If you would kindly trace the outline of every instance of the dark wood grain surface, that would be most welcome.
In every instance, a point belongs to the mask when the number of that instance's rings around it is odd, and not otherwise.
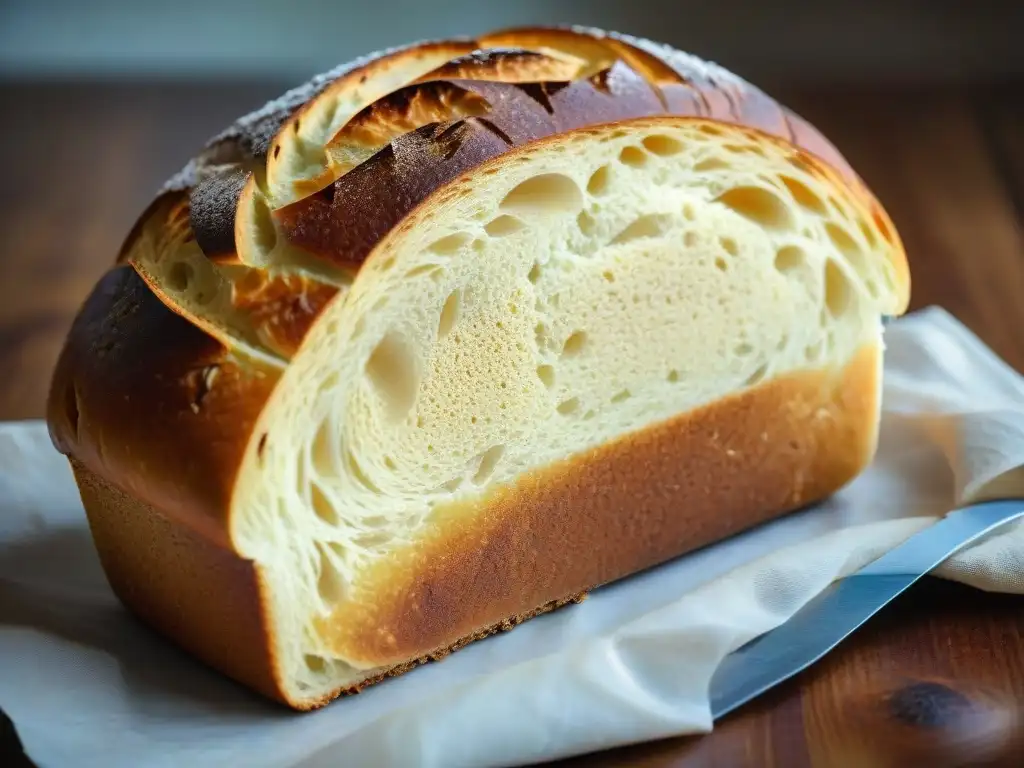
[[[1024,764],[1024,745],[1017,720],[1024,712],[1024,599],[981,593],[930,579],[911,591],[817,667],[719,724],[712,735],[643,745],[567,761],[565,765],[853,767]],[[114,256],[122,238],[155,189],[207,137],[239,113],[280,92],[280,84],[27,84],[0,83],[0,376],[0,421],[41,417],[50,370],[76,306]],[[778,94],[833,138],[891,212],[911,257],[914,308],[939,303],[963,321],[1014,367],[1024,369],[1024,83],[979,89],[905,90],[853,89]]]

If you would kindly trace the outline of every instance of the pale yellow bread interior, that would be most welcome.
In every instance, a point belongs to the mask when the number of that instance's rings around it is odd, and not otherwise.
[[[327,305],[291,361],[258,423],[237,480],[231,513],[231,539],[239,554],[254,561],[268,590],[282,684],[292,701],[319,699],[380,673],[380,659],[344,656],[320,627],[336,606],[360,586],[361,574],[421,536],[437,512],[458,503],[462,508],[528,473],[733,394],[800,371],[841,370],[862,349],[881,349],[881,317],[905,309],[909,284],[901,248],[892,229],[837,173],[787,143],[747,129],[696,119],[664,117],[578,130],[524,146],[477,168],[430,196],[376,247],[350,286]]]

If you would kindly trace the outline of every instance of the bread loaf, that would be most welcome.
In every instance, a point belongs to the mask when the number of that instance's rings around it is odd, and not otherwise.
[[[644,40],[587,29],[513,29],[475,39],[419,43],[359,60],[295,90],[223,131],[157,193],[74,321],[54,375],[47,417],[55,444],[70,460],[105,571],[120,600],[146,622],[226,675],[294,708],[308,709],[585,595],[587,591],[822,499],[855,477],[873,458],[879,413],[883,317],[906,311],[910,276],[898,234],[881,206],[836,150],[814,128],[748,83],[712,64]]]

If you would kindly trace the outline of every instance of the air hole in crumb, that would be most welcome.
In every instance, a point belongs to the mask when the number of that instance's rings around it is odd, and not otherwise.
[[[740,215],[766,228],[780,230],[791,228],[793,224],[792,214],[785,202],[777,195],[761,187],[743,186],[731,189],[719,196],[717,201],[727,206]]]
[[[820,357],[822,350],[822,341],[820,340],[812,344],[806,346],[805,351],[805,357],[808,362],[816,362]]]
[[[824,278],[825,286],[825,306],[832,317],[837,318],[844,316],[852,306],[854,299],[854,289],[845,273],[832,259],[826,261]]]
[[[727,260],[723,257],[719,256],[714,259],[714,265],[717,270],[721,272],[726,272],[729,266]]]
[[[766,157],[764,150],[760,147],[756,145],[746,144],[738,144],[733,143],[723,145],[723,149],[731,153],[738,154],[754,154],[762,157]]]
[[[234,278],[232,281],[234,289],[239,293],[243,295],[247,295],[257,293],[263,290],[268,282],[268,275],[265,271],[258,269],[246,269],[240,277]]]
[[[804,158],[799,155],[792,155],[789,159],[790,164],[795,168],[808,174],[812,175],[814,174],[814,170],[810,164]]]
[[[720,237],[719,240],[721,246],[727,253],[733,256],[738,255],[738,245],[734,239],[727,237]]]
[[[800,181],[794,178],[788,176],[782,175],[780,179],[798,204],[806,209],[822,215],[827,214],[827,209],[823,201],[813,191]]]
[[[268,437],[267,433],[263,433],[259,439],[257,446],[257,457],[262,460]]]
[[[257,249],[263,254],[267,254],[273,250],[277,242],[277,235],[269,206],[261,196],[254,196],[252,203],[252,213],[253,239]]]
[[[447,492],[452,493],[456,491],[461,485],[464,479],[460,477],[456,477],[442,484],[442,488]]]
[[[620,244],[642,238],[651,238],[661,236],[672,225],[669,217],[662,214],[648,214],[639,217],[629,224],[610,241],[610,245]]]
[[[618,403],[623,402],[631,397],[631,393],[628,389],[624,389],[619,392],[612,397],[611,400],[612,403]]]
[[[438,265],[428,263],[414,267],[406,272],[406,277],[411,278],[426,274],[433,277],[434,273],[443,271],[443,268]]]
[[[359,462],[351,451],[346,451],[346,462],[349,473],[356,481],[366,489],[376,494],[380,494],[380,488],[376,486],[365,472]]]
[[[562,415],[570,415],[576,412],[579,408],[580,404],[578,398],[574,397],[561,402],[557,407],[557,412]]]
[[[461,292],[457,290],[448,295],[440,313],[436,337],[439,339],[445,338],[451,331],[458,319],[460,311],[461,301]]]
[[[597,196],[606,193],[610,185],[611,172],[609,166],[600,166],[591,176],[587,185],[587,193]]]
[[[684,235],[683,242],[684,240],[684,246],[688,247],[692,247],[696,244],[697,240],[697,236],[695,232],[691,231],[687,231]]]
[[[619,155],[619,160],[624,164],[633,167],[642,167],[648,163],[648,154],[640,148],[635,146],[626,146],[621,151]]]
[[[319,556],[319,576],[317,586],[318,592],[323,601],[329,606],[335,605],[343,598],[345,590],[344,580],[334,564],[321,546],[318,546]]]
[[[747,377],[744,383],[745,386],[752,386],[762,381],[766,377],[768,370],[768,364],[766,362],[760,366],[752,373]]]
[[[310,459],[316,473],[322,476],[331,476],[337,472],[337,454],[330,426],[325,420],[319,426],[314,436],[310,450]]]
[[[715,136],[721,136],[723,132],[721,129],[715,126],[707,124],[703,124],[698,126],[698,130],[706,135]]]
[[[563,356],[571,357],[580,354],[583,350],[587,341],[587,334],[583,331],[575,331],[564,341],[562,352]]]
[[[781,351],[785,349],[789,342],[789,337],[787,334],[783,334],[777,343],[776,347],[777,351]]]
[[[172,264],[169,269],[167,275],[167,280],[169,285],[173,290],[180,291],[185,291],[189,286],[192,280],[194,273],[192,266],[186,262],[179,261]]]
[[[691,203],[685,203],[682,208],[682,214],[685,219],[689,221],[693,221],[696,217],[696,213],[694,208]]]
[[[542,349],[547,346],[548,340],[547,327],[542,323],[536,323],[534,330],[535,340],[538,347]]]
[[[484,228],[487,234],[492,237],[498,238],[510,235],[524,228],[525,224],[517,218],[506,214],[502,214],[488,222]]]
[[[369,380],[380,396],[390,419],[396,421],[405,417],[412,405],[419,387],[419,378],[415,356],[403,336],[392,331],[380,341],[368,359],[365,368]]]
[[[754,350],[753,346],[746,342],[739,342],[734,348],[734,353],[738,356],[747,356],[751,354]]]
[[[320,656],[309,654],[303,655],[305,664],[309,670],[315,673],[322,673],[326,667],[326,664],[324,658]]]
[[[550,388],[554,386],[555,380],[555,370],[553,366],[546,364],[541,364],[536,370],[538,377],[545,387]]]
[[[473,238],[470,234],[463,232],[458,232],[439,239],[430,245],[428,250],[439,255],[449,256],[455,254],[468,243]]]
[[[582,207],[582,192],[574,180],[563,174],[549,173],[536,176],[521,182],[505,196],[500,205],[502,209],[525,215],[575,211]]]
[[[479,461],[477,470],[473,477],[473,483],[477,485],[482,485],[487,482],[494,472],[497,465],[504,453],[505,447],[499,444],[491,447],[487,451],[483,453]]]
[[[661,134],[654,134],[644,138],[642,144],[647,150],[656,155],[663,156],[671,156],[677,154],[683,150],[684,146],[680,141],[672,137]]]
[[[859,221],[859,227],[864,238],[870,248],[876,248],[878,244],[875,234],[865,221]]]
[[[596,221],[590,214],[585,211],[581,211],[577,217],[577,224],[582,233],[588,236],[592,235],[596,227]]]
[[[336,526],[339,521],[337,511],[324,494],[319,485],[315,483],[310,483],[310,493],[313,510],[317,517],[329,525]]]
[[[397,469],[397,466],[394,460],[389,456],[384,456],[383,462],[386,468],[393,471]]]
[[[702,172],[730,168],[729,164],[720,158],[714,157],[709,157],[697,162],[694,166],[694,170],[698,172]]]
[[[528,278],[531,283],[536,284],[540,278],[541,272],[541,267],[539,263],[535,262],[532,267],[528,274]]]
[[[614,274],[609,270],[605,270],[602,274],[603,277],[607,282],[611,283],[615,282],[615,278]]]
[[[842,227],[832,222],[828,222],[825,226],[826,233],[837,249],[853,263],[856,264],[861,257],[861,249],[848,232]]]
[[[784,275],[788,275],[802,268],[807,262],[807,255],[799,246],[784,246],[777,251],[774,262],[775,269]]]
[[[680,379],[680,375],[677,370],[673,369],[674,370],[670,370],[667,376],[667,380],[672,383],[677,383]]]

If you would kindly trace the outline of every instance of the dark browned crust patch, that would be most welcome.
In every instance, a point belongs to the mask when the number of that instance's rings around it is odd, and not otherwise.
[[[235,481],[253,427],[281,372],[254,362],[243,364],[221,343],[163,304],[130,265],[113,268],[97,285],[74,322],[54,373],[46,418],[56,447],[116,484],[218,542],[227,543],[226,520]],[[196,402],[196,376],[214,367],[218,373],[208,384],[201,402]]]
[[[244,187],[252,173],[242,166],[229,168],[206,177],[194,186],[189,194],[190,205],[189,220],[195,240],[206,256],[213,261],[230,261],[236,256],[235,231],[235,214]]]

